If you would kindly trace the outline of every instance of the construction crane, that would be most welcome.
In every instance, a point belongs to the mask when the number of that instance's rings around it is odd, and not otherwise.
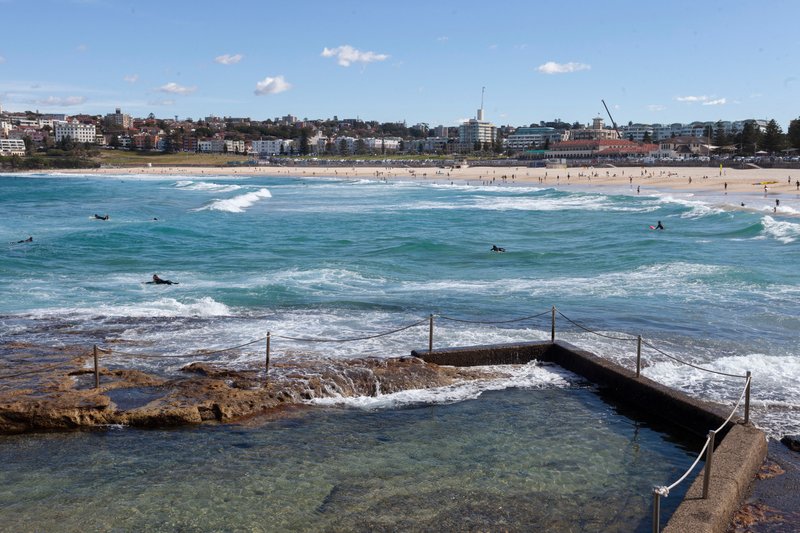
[[[602,102],[609,117],[612,123],[612,125],[618,136],[618,138],[622,138],[616,123],[611,115],[611,114],[605,102],[601,98],[601,102]]]

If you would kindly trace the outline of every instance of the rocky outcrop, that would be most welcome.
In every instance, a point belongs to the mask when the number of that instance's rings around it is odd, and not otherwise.
[[[496,373],[474,368],[443,367],[412,357],[311,360],[307,359],[288,359],[273,363],[267,380],[263,369],[233,370],[206,363],[192,363],[182,368],[179,377],[163,377],[135,370],[101,368],[100,373],[100,388],[94,389],[94,372],[85,368],[86,353],[51,369],[37,361],[27,372],[18,365],[14,376],[0,382],[0,434],[44,430],[68,430],[117,424],[144,427],[166,427],[215,421],[228,422],[276,410],[282,406],[304,403],[314,398],[372,396],[405,390],[445,386],[461,381],[497,377]],[[126,403],[118,398],[129,398]]]
[[[782,438],[780,442],[793,451],[800,452],[800,435],[787,435]]]

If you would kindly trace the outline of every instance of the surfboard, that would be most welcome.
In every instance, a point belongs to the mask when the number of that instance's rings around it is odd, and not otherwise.
[[[650,224],[649,229],[654,230],[656,229],[656,227],[652,225],[651,226]]]

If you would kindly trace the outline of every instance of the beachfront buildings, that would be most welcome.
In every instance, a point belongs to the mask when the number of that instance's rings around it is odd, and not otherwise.
[[[749,123],[763,133],[766,129],[768,121],[760,119],[746,119],[748,120],[733,121],[701,122],[697,121],[686,124],[682,123],[662,124],[649,124],[633,123],[620,127],[620,133],[623,138],[635,141],[643,141],[648,138],[654,142],[674,137],[707,137],[710,130],[714,136],[719,128],[728,137],[743,132],[745,124]]]
[[[600,139],[596,140],[570,140],[553,143],[547,153],[548,158],[593,160],[600,158],[636,158],[653,157],[659,151],[659,146],[655,144],[644,144],[624,139]]]
[[[592,126],[584,128],[576,128],[567,130],[567,138],[564,140],[604,140],[617,139],[620,137],[615,129],[609,129],[605,127],[603,119],[599,117],[595,117],[592,122]]]
[[[551,127],[522,127],[517,129],[504,140],[504,150],[516,152],[532,149],[540,149],[553,143],[563,140],[564,136],[563,132]]]

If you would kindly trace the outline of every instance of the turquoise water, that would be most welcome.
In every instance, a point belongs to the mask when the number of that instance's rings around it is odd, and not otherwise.
[[[100,344],[131,352],[181,355],[203,348],[223,348],[266,336],[346,338],[389,330],[424,319],[431,313],[469,320],[504,320],[548,311],[552,304],[573,320],[614,337],[639,333],[664,351],[709,368],[735,374],[753,371],[755,420],[774,435],[800,430],[800,355],[796,336],[800,326],[800,227],[789,197],[778,214],[748,198],[755,209],[741,210],[738,198],[693,197],[676,192],[639,196],[628,190],[463,185],[312,178],[188,176],[0,176],[0,238],[2,242],[0,334],[5,341],[38,343],[50,346]],[[307,343],[273,338],[273,356],[339,357],[403,355],[428,343],[426,326],[375,339],[348,343]],[[436,319],[435,346],[451,346],[550,338],[548,316],[499,326],[469,324]],[[644,374],[695,395],[733,405],[742,383],[683,367],[646,348]],[[592,335],[559,318],[557,336],[629,366],[635,359],[635,343]],[[229,366],[252,366],[262,360],[261,344],[214,358]],[[171,372],[186,361],[116,359],[121,364]],[[172,286],[143,284],[155,273],[180,283]],[[647,229],[659,219],[668,228],[662,232]],[[507,248],[506,254],[489,253],[492,243]],[[92,219],[94,213],[111,215],[108,222]],[[31,235],[33,243],[15,244]]]
[[[649,425],[633,423],[613,410],[588,389],[575,387],[486,392],[480,399],[449,404],[374,411],[323,408],[286,414],[266,424],[216,426],[178,430],[120,430],[6,437],[0,440],[0,503],[5,531],[528,531],[650,532],[651,487],[677,478],[692,460],[691,453]],[[662,500],[664,522],[683,497],[683,487]]]

